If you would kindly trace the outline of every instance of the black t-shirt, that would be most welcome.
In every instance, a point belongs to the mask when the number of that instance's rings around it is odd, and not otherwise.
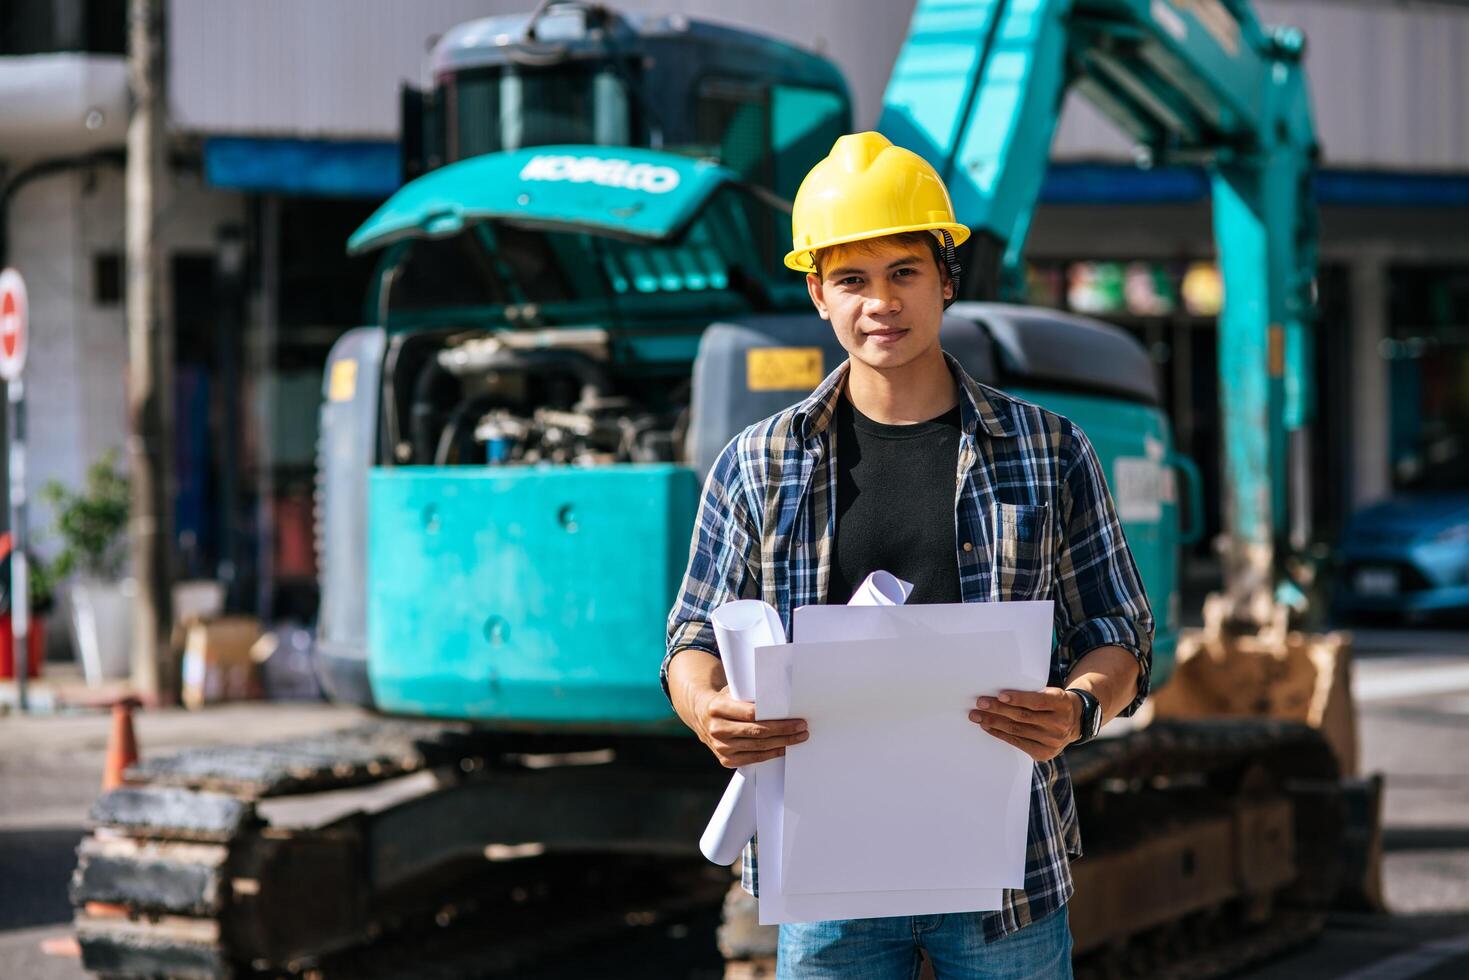
[[[844,605],[869,573],[883,569],[915,585],[908,603],[956,603],[961,601],[955,541],[955,483],[960,433],[959,406],[930,421],[905,425],[882,424],[863,416],[843,394],[836,410],[836,526],[827,603]]]

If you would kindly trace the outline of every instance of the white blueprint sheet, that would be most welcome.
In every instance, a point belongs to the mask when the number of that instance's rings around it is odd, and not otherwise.
[[[966,719],[974,697],[1004,688],[1039,690],[1048,680],[1053,604],[1047,601],[867,608],[816,606],[796,610],[793,644],[761,648],[755,658],[760,718],[807,717],[813,736],[763,772],[758,787],[760,921],[765,924],[826,919],[998,909],[1004,887],[1022,887],[1033,763],[1024,753],[988,735]]]
[[[773,607],[761,600],[735,600],[722,605],[713,613],[712,621],[732,698],[743,701],[755,701],[756,686],[754,655],[755,648],[784,643],[785,633],[779,615]],[[760,771],[783,763],[778,759],[739,768],[733,776],[700,840],[700,851],[715,864],[731,865],[756,831],[756,797],[754,785]],[[880,569],[868,575],[855,591],[848,604],[858,606],[879,606],[902,605],[914,586]]]

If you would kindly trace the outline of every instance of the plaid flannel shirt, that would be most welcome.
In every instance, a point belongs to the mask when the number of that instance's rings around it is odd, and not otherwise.
[[[973,381],[951,357],[945,356],[960,388],[961,434],[956,478],[955,553],[963,602],[1054,598],[1056,609],[1050,683],[1059,686],[1080,656],[1103,645],[1123,646],[1137,658],[1141,668],[1138,695],[1122,714],[1133,714],[1148,694],[1153,617],[1093,447],[1079,427],[1063,417]],[[836,455],[834,416],[848,367],[845,361],[801,403],[744,430],[724,449],[707,478],[695,526],[688,569],[668,622],[667,649],[660,673],[665,693],[669,660],[682,648],[695,648],[719,656],[710,616],[722,603],[741,598],[762,598],[778,611],[788,633],[794,608],[826,602],[835,529]],[[1068,861],[1082,853],[1070,776],[1063,756],[1034,765],[1024,889],[1006,889],[1001,909],[983,915],[988,942],[1012,933],[1065,904],[1074,889]],[[756,841],[745,854],[743,884],[757,895]]]

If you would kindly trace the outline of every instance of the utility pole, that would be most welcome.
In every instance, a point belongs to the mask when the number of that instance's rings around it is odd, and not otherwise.
[[[161,255],[158,247],[156,219],[165,165],[165,100],[163,84],[163,0],[129,0],[129,79],[133,105],[127,133],[126,190],[126,233],[129,421],[128,454],[131,483],[130,541],[136,581],[132,671],[133,684],[144,700],[152,703],[175,694],[176,680],[169,647],[171,630],[172,450],[172,342],[161,320],[159,299]]]

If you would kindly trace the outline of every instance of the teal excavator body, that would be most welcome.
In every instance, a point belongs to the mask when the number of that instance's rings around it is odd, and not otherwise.
[[[715,452],[741,428],[803,397],[845,354],[810,307],[803,281],[779,264],[789,236],[788,202],[805,173],[851,125],[845,85],[825,59],[769,39],[677,18],[622,17],[586,4],[553,4],[535,16],[489,19],[454,29],[434,49],[432,91],[404,93],[405,170],[416,175],[351,237],[351,251],[381,253],[363,327],[347,335],[332,353],[323,388],[320,665],[333,695],[393,714],[467,719],[500,729],[544,732],[681,730],[654,679],[663,651],[664,623],[685,565],[699,487]],[[1080,4],[920,3],[888,93],[881,127],[943,168],[962,219],[977,229],[972,268],[1014,267],[1037,193],[1061,92],[1076,76]],[[950,309],[942,340],[975,378],[1073,417],[1096,443],[1157,617],[1153,684],[1167,682],[1178,627],[1178,545],[1198,531],[1197,475],[1174,451],[1151,363],[1135,340],[1105,324],[1043,310],[968,301]]]

